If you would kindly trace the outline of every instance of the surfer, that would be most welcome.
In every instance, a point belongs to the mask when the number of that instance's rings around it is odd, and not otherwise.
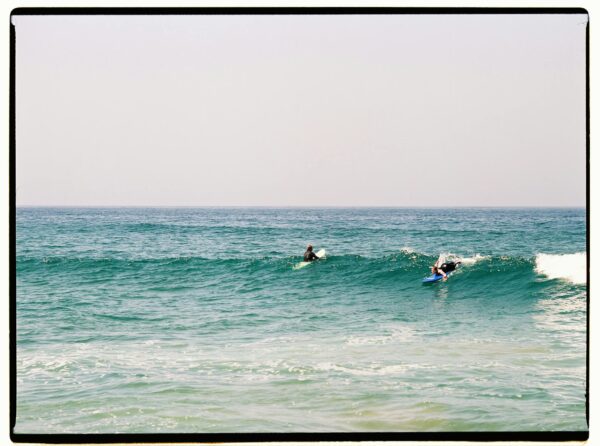
[[[306,262],[310,262],[314,260],[318,260],[320,258],[313,252],[313,248],[311,244],[308,244],[306,251],[304,254],[304,261]]]
[[[444,258],[441,254],[436,262],[431,269],[433,275],[438,274],[443,276],[443,280],[447,280],[447,274],[455,270],[457,266],[462,263],[459,261],[452,261],[444,262]]]

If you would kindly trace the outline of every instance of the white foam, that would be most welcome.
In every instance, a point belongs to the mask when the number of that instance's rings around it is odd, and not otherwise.
[[[472,265],[482,260],[489,258],[489,256],[483,256],[478,253],[471,257],[463,257],[459,255],[452,253],[441,253],[445,261],[452,260],[459,260],[464,265]]]
[[[543,275],[551,279],[562,279],[577,284],[585,284],[587,280],[586,276],[587,266],[587,259],[585,251],[580,253],[558,255],[541,253],[536,255],[535,260],[535,271],[539,274]]]
[[[360,366],[347,366],[329,363],[318,363],[315,368],[316,370],[328,372],[333,371],[340,372],[356,376],[380,376],[402,374],[406,372],[412,366],[403,364],[384,366],[373,365],[375,364]]]
[[[416,335],[412,328],[404,326],[395,326],[386,330],[387,332],[381,335],[361,336],[350,336],[346,341],[346,345],[382,345],[390,343],[399,343],[411,340]]]
[[[469,257],[461,258],[461,262],[465,265],[471,265],[476,263],[482,260],[489,258],[489,256],[483,256],[479,254],[475,254],[473,257]]]

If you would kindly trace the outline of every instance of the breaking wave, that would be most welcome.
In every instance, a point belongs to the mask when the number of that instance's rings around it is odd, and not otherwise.
[[[550,279],[560,279],[568,281],[575,284],[585,284],[587,281],[587,257],[585,252],[570,254],[548,254],[540,253],[535,258],[535,270],[538,274],[543,275]]]

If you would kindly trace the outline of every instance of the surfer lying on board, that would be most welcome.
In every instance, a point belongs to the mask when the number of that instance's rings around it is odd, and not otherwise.
[[[318,260],[320,258],[313,252],[313,248],[311,244],[308,244],[306,251],[304,254],[304,260],[305,262],[309,262],[314,260]]]
[[[452,261],[444,262],[444,258],[441,254],[436,263],[432,266],[431,270],[433,274],[439,274],[443,276],[443,280],[447,280],[447,273],[455,270],[457,266],[462,262],[458,261]]]

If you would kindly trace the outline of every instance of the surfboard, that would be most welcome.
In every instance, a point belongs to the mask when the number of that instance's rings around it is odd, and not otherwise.
[[[422,280],[423,283],[431,283],[436,282],[442,279],[444,277],[443,276],[439,274],[435,274],[433,275],[432,275],[423,279]],[[447,274],[448,278],[452,273],[452,272],[448,273]]]
[[[293,269],[295,270],[303,268],[313,263],[314,263],[314,261],[308,262],[302,261],[295,265],[294,265]],[[322,249],[315,253],[319,259],[322,259],[326,257],[326,249]]]

